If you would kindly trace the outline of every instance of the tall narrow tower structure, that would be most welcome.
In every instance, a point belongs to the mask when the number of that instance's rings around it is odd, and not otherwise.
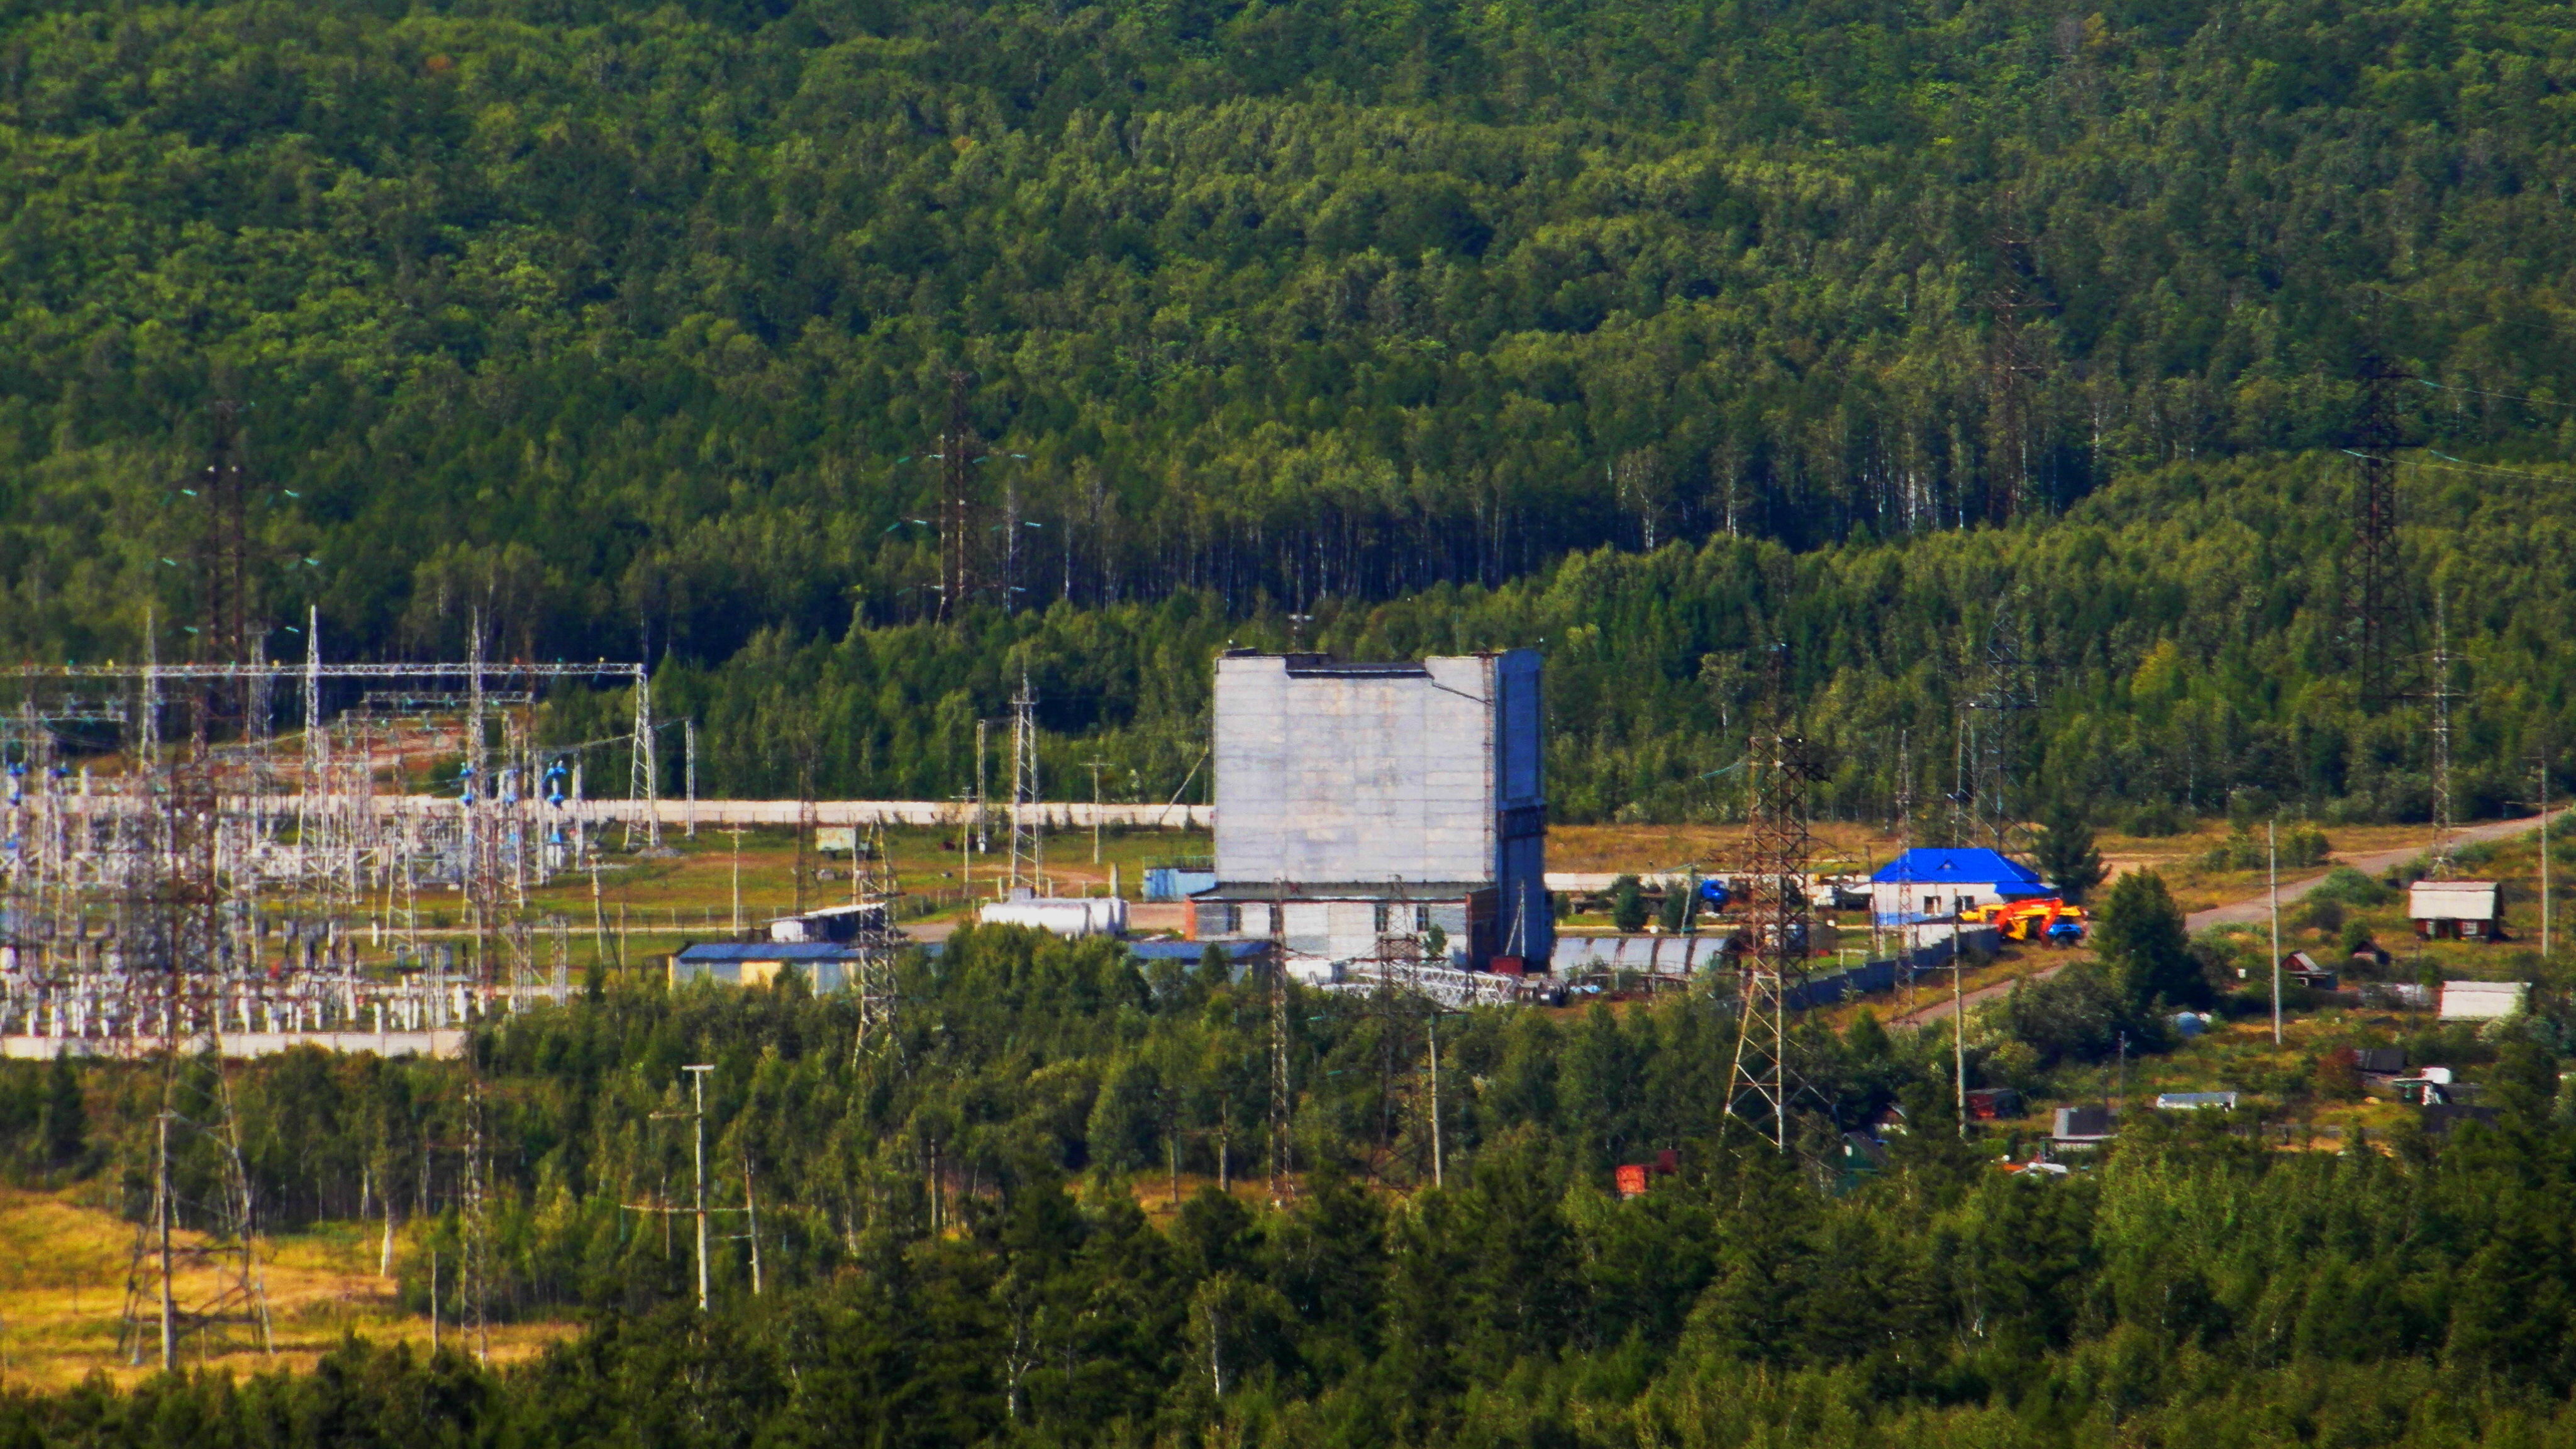
[[[1787,995],[1806,970],[1811,935],[1807,871],[1812,851],[1809,808],[1809,788],[1822,774],[1810,743],[1783,726],[1750,741],[1755,793],[1749,855],[1743,880],[1750,897],[1743,917],[1748,934],[1741,957],[1739,1033],[1730,1074],[1727,1110],[1750,1121],[1784,1149],[1788,1143],[1787,1109],[1794,1088],[1786,1044]]]
[[[1232,651],[1218,660],[1215,688],[1216,886],[1192,898],[1200,937],[1278,938],[1291,955],[1345,961],[1376,957],[1389,934],[1440,938],[1445,966],[1542,970],[1553,952],[1553,918],[1544,884],[1546,814],[1540,657],[1534,649],[1511,652],[1362,664],[1319,655]]]
[[[2396,387],[2413,376],[2375,352],[2366,356],[2359,371],[2362,389],[2353,447],[2357,467],[2353,499],[2355,540],[2352,563],[2352,641],[2364,708],[2373,708],[2390,690],[2387,661],[2396,583],[2396,451],[2402,441],[2396,406]]]

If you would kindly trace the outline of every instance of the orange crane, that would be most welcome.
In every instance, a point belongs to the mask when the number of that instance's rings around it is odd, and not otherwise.
[[[1972,908],[1963,914],[1963,920],[1996,926],[2002,939],[2013,942],[2064,945],[2080,942],[2087,934],[2088,918],[2082,907],[2071,905],[2056,897],[2041,897],[1994,903]]]

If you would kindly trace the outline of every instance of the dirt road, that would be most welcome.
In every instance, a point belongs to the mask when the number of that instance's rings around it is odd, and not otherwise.
[[[2269,907],[2269,895],[2257,895],[2186,916],[2187,929],[2194,933],[2220,925],[2265,921]],[[2506,838],[2537,830],[2543,817],[2487,823],[2455,832],[2459,845]],[[2412,846],[2348,857],[2335,862],[2374,876],[2422,854],[2426,846]],[[1889,1025],[1921,1025],[1946,1018],[1953,1009],[1952,1000],[1942,999],[1890,1019]],[[2325,877],[2326,871],[2280,887],[2280,902],[2286,907],[2303,897]],[[2013,983],[2006,981],[1965,993],[1964,1004],[1973,1006],[2009,991]],[[2033,979],[2046,979],[2072,962],[2062,961],[2031,973]],[[2550,820],[2564,819],[2565,808],[2550,813]]]

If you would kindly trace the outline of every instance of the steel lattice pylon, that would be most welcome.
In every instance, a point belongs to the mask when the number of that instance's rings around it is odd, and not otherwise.
[[[2375,352],[2366,355],[2359,370],[2362,385],[2361,410],[2353,436],[2357,470],[2353,499],[2355,539],[2352,561],[2352,641],[2364,708],[2372,708],[2390,689],[2387,658],[2398,583],[2396,548],[2397,507],[2395,450],[2404,442],[2396,405],[2396,385],[2414,376]]]
[[[1044,893],[1042,821],[1034,708],[1037,700],[1024,669],[1020,687],[1013,700],[1012,767],[1013,797],[1009,821],[1010,829],[1009,886],[1015,895],[1022,887]]]
[[[2010,807],[2012,775],[2019,749],[2020,717],[2037,707],[2009,594],[1998,599],[1991,621],[1979,674],[1979,691],[1967,700],[1963,723],[1970,740],[1965,798],[1956,803],[1957,845],[1984,844],[2000,854],[2017,855],[2023,842],[2014,839],[2019,826]]]
[[[1784,1151],[1788,1142],[1787,1109],[1794,1088],[1786,1044],[1787,994],[1804,972],[1810,938],[1806,872],[1812,849],[1808,803],[1809,787],[1821,775],[1815,753],[1803,738],[1786,732],[1754,737],[1748,759],[1754,772],[1750,851],[1742,882],[1751,898],[1743,914],[1745,936],[1740,957],[1740,1022],[1727,1099],[1728,1111],[1752,1121],[1767,1117],[1770,1136]]]
[[[129,920],[137,929],[135,965],[151,984],[143,1009],[157,1019],[164,1080],[153,1151],[151,1208],[137,1227],[121,1317],[120,1346],[138,1367],[153,1343],[162,1369],[177,1368],[185,1336],[207,1341],[234,1325],[251,1330],[261,1351],[271,1350],[269,1314],[255,1248],[253,1203],[221,1043],[225,979],[243,973],[246,917],[240,912],[223,846],[220,784],[213,761],[201,752],[168,773],[166,790],[144,820],[143,867],[148,891]],[[183,1265],[212,1274],[213,1284],[185,1300],[178,1281]],[[206,1051],[202,1071],[193,1070],[200,1046]],[[193,1217],[195,1240],[181,1237]]]

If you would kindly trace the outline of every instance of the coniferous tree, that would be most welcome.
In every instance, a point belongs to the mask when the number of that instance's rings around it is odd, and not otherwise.
[[[2148,869],[2125,872],[2115,880],[2092,929],[2095,954],[2113,970],[2132,1009],[2144,1010],[2160,1002],[2176,1006],[2207,1005],[2212,993],[2189,944],[2183,914],[2159,873]]]
[[[2107,868],[2081,811],[2072,805],[2062,804],[2050,810],[2033,850],[2041,874],[2069,903],[2082,904],[2088,893],[2107,877]]]

